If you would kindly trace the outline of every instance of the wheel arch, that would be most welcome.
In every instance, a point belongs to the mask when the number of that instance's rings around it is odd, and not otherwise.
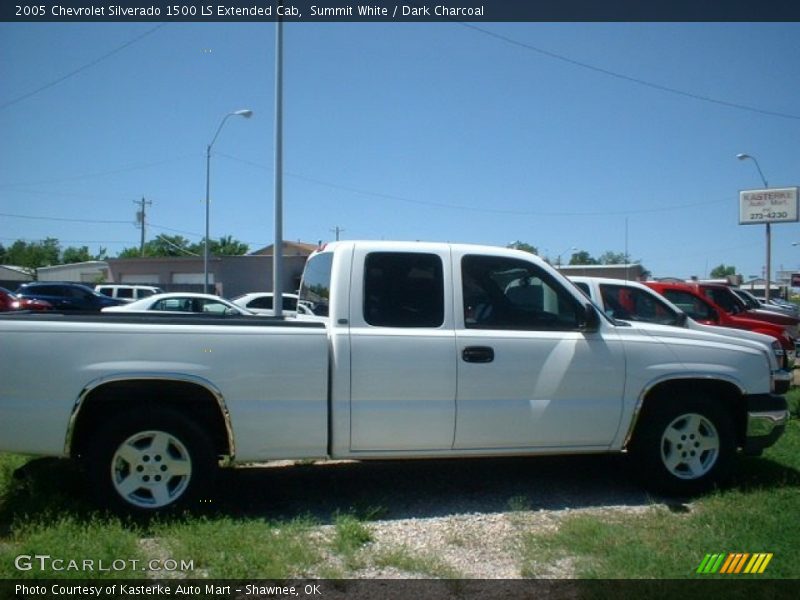
[[[640,395],[623,444],[623,449],[628,449],[643,415],[647,413],[648,408],[659,402],[669,401],[669,395],[692,393],[699,393],[713,401],[722,403],[728,401],[731,405],[731,413],[734,423],[737,445],[743,445],[746,431],[746,409],[745,396],[747,392],[740,382],[732,378],[721,378],[716,376],[698,375],[663,378],[652,383],[644,389]]]
[[[209,381],[199,377],[183,374],[126,373],[106,376],[93,381],[82,390],[73,408],[69,421],[65,443],[65,454],[74,457],[82,455],[93,431],[107,418],[124,410],[138,409],[147,410],[151,407],[171,408],[180,412],[206,430],[213,441],[215,452],[220,456],[226,456],[233,460],[235,453],[235,444],[229,410],[221,391]]]

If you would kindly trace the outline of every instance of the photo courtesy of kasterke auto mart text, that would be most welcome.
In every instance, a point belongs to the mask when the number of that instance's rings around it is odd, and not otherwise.
[[[662,493],[689,494],[708,488],[731,473],[737,451],[755,455],[778,440],[787,422],[788,373],[780,367],[771,337],[756,334],[734,337],[711,330],[652,325],[638,326],[609,317],[549,264],[529,253],[504,248],[436,243],[342,241],[317,249],[305,264],[298,299],[315,313],[286,319],[244,315],[18,314],[0,316],[0,451],[70,457],[83,464],[96,500],[121,512],[148,514],[195,505],[207,497],[218,466],[281,459],[343,458],[361,460],[628,452],[643,484]]]

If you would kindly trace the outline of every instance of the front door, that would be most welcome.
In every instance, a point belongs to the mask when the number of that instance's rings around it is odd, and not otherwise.
[[[454,271],[459,273],[462,309],[457,324],[458,384],[455,449],[569,448],[603,447],[610,444],[616,435],[621,415],[625,376],[624,350],[613,331],[582,331],[584,309],[577,297],[566,290],[558,279],[535,263],[514,258],[464,254],[454,260]]]

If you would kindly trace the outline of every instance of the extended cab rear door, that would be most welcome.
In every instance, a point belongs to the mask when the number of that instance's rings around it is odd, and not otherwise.
[[[583,327],[584,305],[576,292],[568,291],[554,274],[535,262],[512,256],[472,254],[467,250],[453,250],[453,269],[456,282],[456,343],[458,359],[458,383],[455,449],[566,448],[607,447],[615,437],[620,421],[625,380],[625,359],[623,347],[613,327],[606,323],[590,332]]]
[[[450,251],[445,245],[415,251],[412,244],[399,244],[395,247],[384,246],[379,250],[356,246],[353,255],[349,309],[350,367],[350,451],[425,451],[448,450],[452,448],[455,423],[456,369],[455,337],[453,321],[453,291]]]

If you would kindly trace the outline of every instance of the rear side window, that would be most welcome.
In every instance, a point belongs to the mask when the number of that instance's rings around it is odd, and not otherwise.
[[[117,293],[117,297],[120,298],[125,298],[132,299],[134,296],[133,291],[135,291],[131,288],[118,288]]]
[[[273,298],[270,296],[261,296],[250,301],[246,306],[250,309],[267,309],[271,310],[273,307]]]
[[[113,295],[113,288],[107,287],[102,287],[97,290],[100,294],[110,297],[114,296]]]
[[[434,328],[442,326],[444,319],[444,298],[443,265],[440,257],[435,254],[378,252],[367,255],[365,266],[364,316],[367,323],[374,326],[383,327],[411,328],[416,327]]]

